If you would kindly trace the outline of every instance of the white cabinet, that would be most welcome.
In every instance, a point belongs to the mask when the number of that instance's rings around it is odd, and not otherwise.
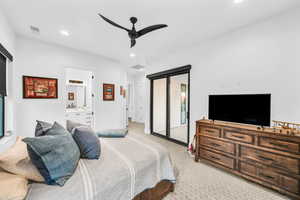
[[[94,121],[93,118],[93,112],[92,112],[86,111],[88,112],[67,112],[66,115],[66,120],[70,120],[81,124],[87,125],[92,127],[94,126],[93,121]]]

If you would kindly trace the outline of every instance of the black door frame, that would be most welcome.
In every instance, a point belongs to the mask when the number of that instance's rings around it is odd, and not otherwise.
[[[176,143],[184,146],[188,146],[190,138],[190,71],[192,67],[191,65],[188,65],[180,67],[148,75],[147,76],[147,77],[150,81],[150,131],[152,135],[155,135],[166,139]],[[170,137],[170,92],[169,88],[170,82],[170,77],[178,75],[182,75],[183,74],[187,74],[188,76],[188,98],[187,125],[187,143],[171,138]],[[154,132],[153,129],[153,91],[154,89],[153,84],[154,80],[162,79],[166,77],[166,93],[167,91],[166,100],[166,129],[166,134],[165,136]]]

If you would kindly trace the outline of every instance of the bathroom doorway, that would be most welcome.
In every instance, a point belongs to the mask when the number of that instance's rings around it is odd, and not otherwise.
[[[93,98],[94,100],[93,87],[94,77],[93,72],[79,69],[67,68],[66,71],[66,91],[65,95],[66,101],[66,112],[65,116],[66,120],[70,120],[78,123],[90,126],[94,128],[94,103]]]

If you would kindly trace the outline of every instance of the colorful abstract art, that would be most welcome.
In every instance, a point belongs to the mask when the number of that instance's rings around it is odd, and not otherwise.
[[[49,99],[53,98],[54,99],[58,98],[58,80],[53,78],[34,77],[30,76],[23,76],[23,98],[41,99],[46,98],[44,99]]]

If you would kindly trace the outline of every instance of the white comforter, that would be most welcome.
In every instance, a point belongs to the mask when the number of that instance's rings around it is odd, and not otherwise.
[[[149,188],[153,187],[162,180],[168,180],[175,182],[174,172],[168,151],[161,145],[150,140],[142,135],[135,134],[131,134],[124,138],[100,138],[101,146],[101,155],[100,160],[87,160],[81,159],[75,173],[63,187],[55,186],[50,186],[43,184],[32,184],[28,193],[26,200],[128,200],[132,199],[138,194]]]

